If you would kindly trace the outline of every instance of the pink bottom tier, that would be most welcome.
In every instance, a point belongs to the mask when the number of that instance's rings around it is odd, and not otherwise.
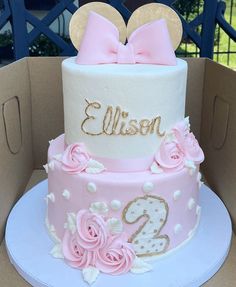
[[[67,220],[68,213],[78,213],[79,210],[84,209],[91,210],[91,206],[100,208],[106,217],[113,218],[118,218],[123,224],[123,229],[127,234],[134,247],[136,254],[140,256],[149,256],[162,254],[175,248],[193,235],[197,225],[200,213],[199,198],[199,186],[200,182],[198,169],[191,175],[186,167],[179,172],[153,174],[149,171],[128,173],[103,172],[99,174],[90,174],[83,172],[75,175],[69,174],[62,170],[61,166],[61,162],[53,158],[63,153],[64,149],[64,137],[60,136],[51,143],[48,155],[49,162],[48,177],[49,190],[48,201],[48,211],[47,218],[51,231],[53,230],[55,237],[62,239],[65,232],[64,226]],[[97,201],[103,204],[97,205]]]

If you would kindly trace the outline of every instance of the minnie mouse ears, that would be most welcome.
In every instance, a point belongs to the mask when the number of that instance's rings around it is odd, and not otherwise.
[[[144,5],[135,10],[131,16],[128,22],[127,27],[120,13],[114,8],[111,5],[100,2],[91,2],[87,4],[80,7],[73,15],[70,21],[69,30],[71,40],[75,48],[79,50],[80,46],[84,33],[85,28],[87,24],[88,16],[91,11],[95,12],[101,15],[106,18],[114,24],[117,28],[119,32],[119,39],[123,44],[126,42],[126,38],[130,36],[134,30],[143,25],[152,21],[160,19],[165,19],[166,21],[172,43],[174,50],[176,50],[179,45],[181,41],[183,32],[181,20],[175,11],[169,7],[163,4],[153,3]]]

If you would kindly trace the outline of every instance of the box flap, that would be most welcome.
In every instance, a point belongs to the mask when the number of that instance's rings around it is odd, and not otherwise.
[[[212,188],[220,197],[224,202],[230,212],[235,228],[236,220],[236,208],[235,210],[236,199],[236,125],[236,72],[218,64],[210,60],[206,60],[205,81],[203,97],[201,136],[201,145],[206,155],[206,159],[203,165],[204,174],[208,182]]]
[[[3,236],[5,223],[7,216],[15,201],[23,192],[31,173],[32,167],[32,146],[31,123],[31,106],[29,82],[29,77],[27,59],[24,59],[0,69],[0,103],[1,107],[0,126],[0,157],[1,161],[0,170],[0,180],[1,184],[0,189],[0,243]]]
[[[183,60],[186,60],[188,64],[188,78],[187,82],[186,101],[186,116],[190,116],[191,129],[194,133],[196,137],[196,138],[200,139],[201,114],[203,89],[204,85],[205,65],[206,59],[202,58],[186,58]]]
[[[47,158],[48,140],[53,139],[64,132],[64,120],[63,105],[62,86],[61,63],[64,58],[60,57],[34,57],[28,58],[30,77],[32,105],[32,118],[33,140],[34,168],[42,168],[42,165],[46,163]]]

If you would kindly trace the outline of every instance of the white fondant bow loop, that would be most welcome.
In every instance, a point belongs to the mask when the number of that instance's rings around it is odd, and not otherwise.
[[[169,34],[166,22],[164,19],[157,20],[143,25],[134,31],[130,36],[126,45],[119,42],[119,32],[116,26],[106,18],[94,12],[90,12],[87,24],[77,58],[77,64],[104,64],[113,63],[128,64],[141,63],[167,65],[176,65],[176,59]]]

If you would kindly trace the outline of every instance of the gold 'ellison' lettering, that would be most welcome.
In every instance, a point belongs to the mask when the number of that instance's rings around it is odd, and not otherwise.
[[[86,105],[85,112],[86,117],[83,121],[81,125],[81,130],[85,133],[89,135],[95,136],[104,134],[109,136],[114,135],[130,136],[139,134],[144,136],[150,134],[156,133],[159,137],[163,137],[166,133],[160,131],[161,119],[160,115],[152,119],[142,119],[139,121],[135,119],[128,119],[129,113],[123,110],[118,106],[116,107],[108,106],[104,115],[102,125],[101,131],[96,133],[91,131],[86,130],[86,123],[93,121],[95,125],[98,120],[95,116],[91,114],[94,109],[100,110],[102,107],[99,102],[90,102],[86,98],[87,107]]]

